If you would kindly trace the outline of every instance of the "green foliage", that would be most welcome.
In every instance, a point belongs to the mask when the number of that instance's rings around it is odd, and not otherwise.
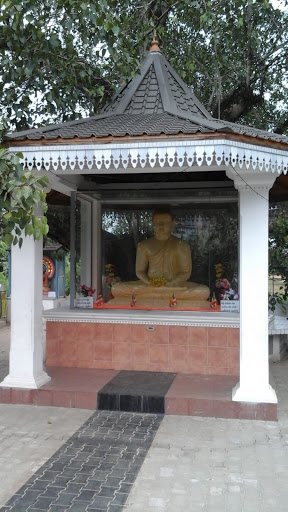
[[[187,84],[192,86],[197,96],[213,114],[227,120],[244,122],[266,129],[271,129],[283,133],[288,127],[287,86],[288,39],[287,12],[274,8],[271,0],[173,0],[100,0],[93,2],[78,0],[3,0],[0,4],[0,61],[2,73],[0,84],[0,106],[12,127],[23,128],[40,123],[65,120],[98,113],[104,103],[110,100],[115,88],[134,73],[137,65],[149,48],[155,27],[164,54]]]
[[[270,275],[276,275],[280,276],[283,284],[277,293],[272,294],[269,298],[270,307],[273,311],[277,303],[282,304],[286,302],[288,298],[288,214],[287,216],[288,210],[287,206],[278,207],[272,214],[270,222],[269,245],[269,271]]]
[[[84,2],[79,0],[8,0],[2,6],[0,12],[0,59],[2,71],[2,81],[0,81],[0,95],[2,99],[3,110],[9,120],[17,127],[26,127],[35,122],[35,118],[41,116],[41,123],[49,121],[55,116],[61,120],[79,118],[79,113],[93,112],[113,90],[113,80],[122,67],[123,73],[127,72],[127,63],[136,53],[128,42],[126,2],[100,0],[96,2]],[[109,58],[105,57],[109,49]],[[111,64],[112,58],[114,63],[112,69]]]
[[[45,187],[49,184],[46,176],[38,176],[29,171],[24,171],[20,160],[23,155],[10,153],[4,148],[0,146],[0,239],[8,246],[19,243],[20,248],[23,242],[22,234],[24,230],[25,235],[30,235],[38,240],[49,231],[46,217],[37,215],[36,209],[39,205],[44,213],[47,211]]]
[[[5,290],[8,291],[8,248],[6,244],[2,241],[0,239],[0,284],[4,285]]]
[[[195,2],[182,2],[183,6],[182,10],[176,8],[174,19],[168,19],[169,30],[165,30],[163,37],[171,55],[170,61],[180,72],[187,83],[192,85],[196,95],[215,116],[232,122],[240,121],[266,129],[277,129],[280,122],[287,118],[287,83],[283,79],[283,73],[287,72],[287,48],[286,38],[287,14],[273,7],[270,1],[217,0],[203,1],[199,0]],[[284,100],[281,106],[276,102]],[[178,33],[178,43],[174,44]],[[285,129],[282,122],[281,129]]]

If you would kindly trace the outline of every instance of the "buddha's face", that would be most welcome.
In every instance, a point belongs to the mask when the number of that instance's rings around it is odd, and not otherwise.
[[[169,213],[158,213],[154,215],[152,223],[153,225],[153,229],[155,238],[158,240],[164,241],[169,239],[173,231],[174,227],[174,221]]]

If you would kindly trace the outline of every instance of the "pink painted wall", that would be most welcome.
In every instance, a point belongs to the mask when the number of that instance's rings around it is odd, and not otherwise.
[[[163,371],[170,372],[224,375],[239,375],[239,328],[211,327],[169,326],[154,325],[154,330],[148,330],[147,325],[69,322],[63,322],[47,321],[47,339],[46,362],[47,366],[54,366],[124,370]]]

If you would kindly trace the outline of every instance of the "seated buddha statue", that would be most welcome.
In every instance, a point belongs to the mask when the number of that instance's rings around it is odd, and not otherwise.
[[[190,306],[192,302],[207,301],[210,294],[209,288],[205,285],[188,281],[191,275],[192,265],[190,246],[183,240],[172,235],[175,223],[173,216],[169,210],[158,210],[153,214],[152,223],[154,236],[139,243],[136,254],[136,275],[139,281],[119,282],[112,286],[111,292],[114,298],[109,302],[119,305],[124,304],[133,296],[136,304],[148,306],[167,306],[172,295],[176,297],[178,305]]]

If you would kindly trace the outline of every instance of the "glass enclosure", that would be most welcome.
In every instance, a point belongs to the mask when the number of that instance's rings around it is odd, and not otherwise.
[[[174,190],[155,191],[131,190],[97,194],[78,194],[76,202],[75,223],[75,297],[91,297],[89,306],[83,302],[83,307],[89,307],[149,309],[205,309],[218,308],[221,299],[238,299],[238,206],[237,193],[234,189],[229,191],[215,190],[187,191],[183,189],[176,194]],[[167,279],[161,275],[142,283],[144,288],[139,289],[139,272],[136,273],[136,261],[144,247],[142,266],[144,257],[147,275],[154,264],[150,253],[154,251],[155,244],[149,242],[156,238],[153,214],[158,211],[161,220],[165,214],[171,215],[171,224],[173,243],[177,249],[178,259],[182,262],[185,252],[190,263],[192,259],[192,271],[188,264],[190,275],[178,283],[176,274],[182,272],[181,265],[168,254],[175,248],[170,248],[170,241],[156,240],[157,250],[157,258],[163,259],[163,269],[166,265],[164,258],[171,259],[171,271]],[[190,293],[196,283],[206,290],[207,298],[194,296]],[[141,299],[143,293],[154,300]],[[117,291],[121,290],[120,297]]]

